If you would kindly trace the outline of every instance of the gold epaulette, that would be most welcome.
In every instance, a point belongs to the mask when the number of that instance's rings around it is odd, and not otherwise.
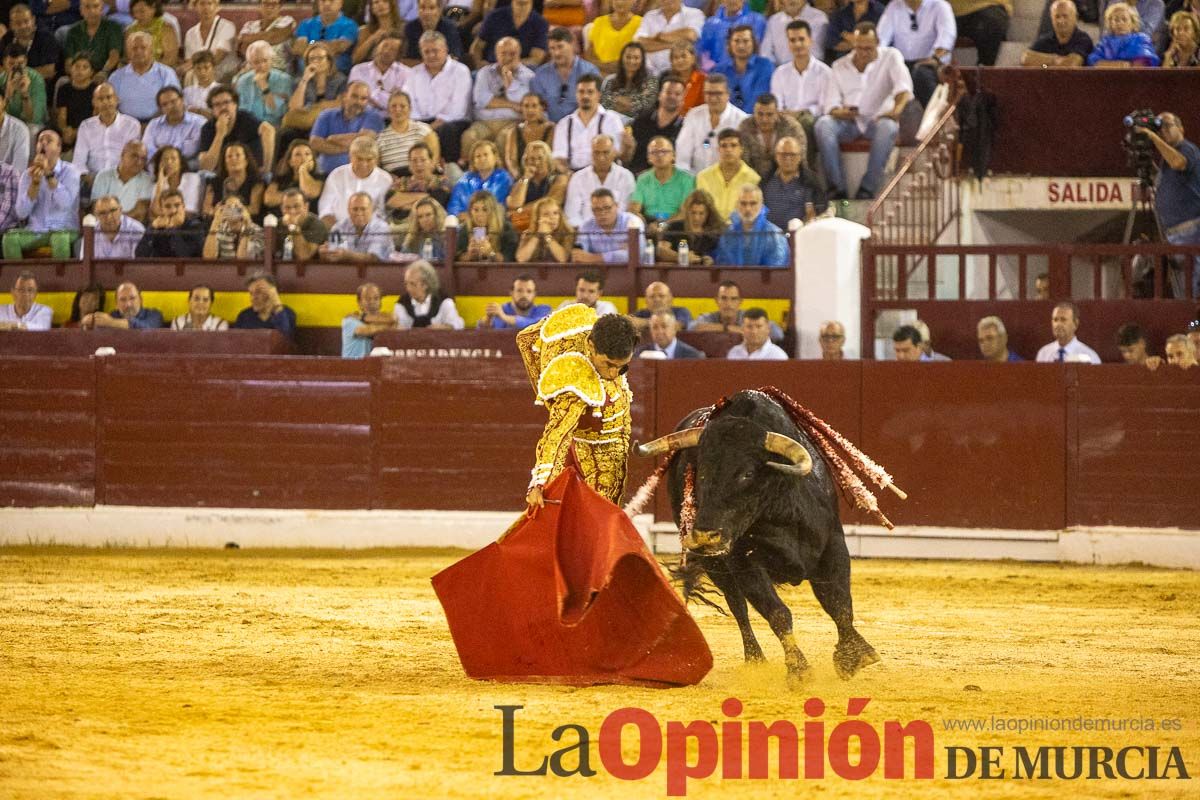
[[[542,371],[538,383],[538,400],[546,404],[560,395],[567,393],[574,394],[587,405],[597,408],[603,406],[606,396],[598,373],[588,357],[582,353],[570,351],[553,358]]]
[[[558,310],[545,319],[540,332],[540,338],[543,343],[553,342],[570,336],[590,331],[598,318],[594,309],[581,303],[576,303]]]

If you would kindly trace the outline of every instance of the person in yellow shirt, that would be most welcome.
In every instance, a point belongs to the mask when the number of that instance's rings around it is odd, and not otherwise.
[[[728,220],[737,207],[740,189],[747,184],[758,186],[761,180],[758,173],[745,163],[740,135],[737,131],[731,128],[725,128],[718,135],[718,162],[700,171],[696,177],[696,189],[708,191],[723,219]]]
[[[633,40],[641,24],[642,17],[633,13],[634,0],[612,0],[612,13],[596,17],[591,24],[586,42],[585,59],[595,64],[603,75],[614,74],[618,67],[623,47]]]

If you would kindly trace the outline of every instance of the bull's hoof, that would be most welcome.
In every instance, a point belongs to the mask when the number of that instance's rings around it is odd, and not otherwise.
[[[806,660],[802,660],[799,664],[795,664],[789,663],[786,676],[787,685],[790,690],[796,691],[803,690],[810,682],[813,672],[810,666]]]
[[[851,645],[843,646],[839,645],[835,650],[833,660],[836,672],[841,679],[848,680],[863,668],[879,662],[880,658],[874,649],[864,640]]]
[[[756,646],[753,648],[745,648],[744,656],[746,663],[763,663],[767,660],[763,652],[760,647]]]

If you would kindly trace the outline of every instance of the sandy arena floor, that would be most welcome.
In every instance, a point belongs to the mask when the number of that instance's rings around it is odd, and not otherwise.
[[[935,780],[902,783],[876,775],[858,784],[836,777],[798,781],[707,780],[689,782],[689,797],[882,796],[1197,797],[1200,764],[1200,575],[1178,571],[1000,563],[856,561],[854,586],[859,628],[884,659],[848,684],[835,678],[830,659],[836,634],[806,586],[787,591],[800,644],[816,668],[815,682],[800,694],[786,690],[778,643],[759,625],[770,664],[746,666],[734,622],[703,607],[696,612],[717,663],[701,686],[663,691],[609,687],[583,689],[479,683],[464,678],[428,578],[462,551],[165,551],[8,548],[0,550],[0,798],[212,798],[323,797],[336,798],[665,798],[665,767],[641,782],[618,781],[603,770],[593,738],[590,756],[596,777],[492,777],[501,766],[500,704],[524,705],[516,725],[517,766],[528,769],[557,747],[549,733],[558,725],[578,722],[597,736],[603,717],[622,706],[641,706],[665,721],[722,720],[721,701],[735,695],[746,705],[741,720],[805,720],[802,701],[813,695],[827,702],[826,733],[844,718],[847,696],[872,698],[862,717],[881,731],[884,720],[928,720],[936,737]],[[1011,769],[1014,745],[1148,745],[1180,746],[1193,781],[946,780],[946,746],[1005,745],[1003,767]],[[1182,730],[1031,733],[950,731],[947,720],[1010,717],[1179,719]]]

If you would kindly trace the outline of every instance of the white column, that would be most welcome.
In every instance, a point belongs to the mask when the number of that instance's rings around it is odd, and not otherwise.
[[[836,320],[844,325],[846,332],[844,352],[846,358],[859,358],[861,337],[861,270],[860,259],[861,241],[870,237],[870,229],[847,219],[833,217],[819,219],[796,230],[796,287],[792,312],[793,322],[798,334],[799,358],[820,359],[819,327],[825,320]]]

